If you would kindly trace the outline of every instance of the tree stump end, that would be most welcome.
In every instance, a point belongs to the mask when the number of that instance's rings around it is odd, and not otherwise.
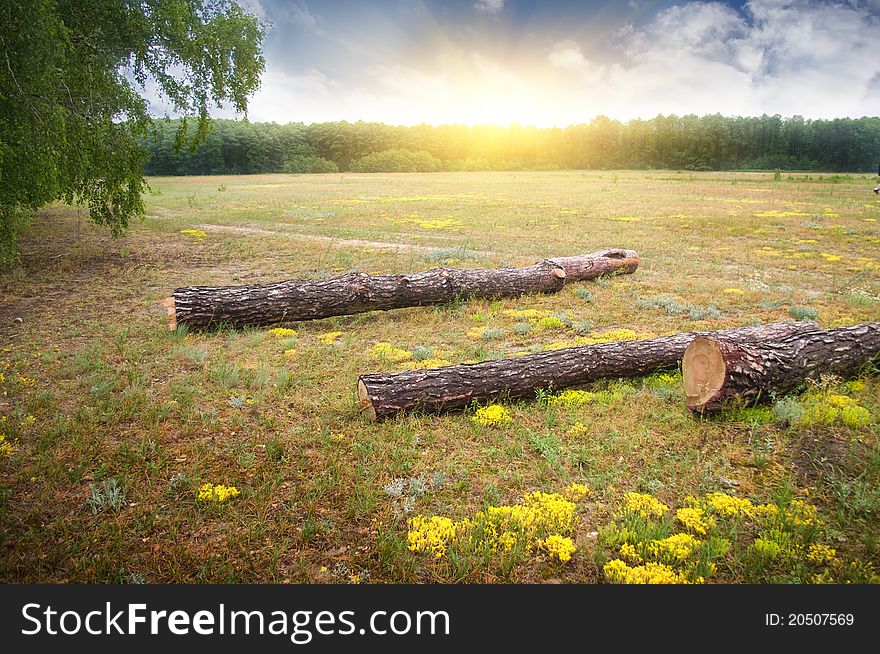
[[[375,409],[366,386],[362,379],[358,379],[357,389],[358,401],[362,411],[371,421],[376,421],[377,417]]]
[[[161,303],[166,309],[168,325],[167,327],[168,331],[175,331],[177,327],[175,304],[174,296],[171,296],[164,299]]]
[[[682,369],[687,407],[694,411],[700,411],[717,396],[723,385],[726,378],[727,368],[721,349],[717,343],[712,340],[704,338],[697,338],[686,348],[682,363]]]

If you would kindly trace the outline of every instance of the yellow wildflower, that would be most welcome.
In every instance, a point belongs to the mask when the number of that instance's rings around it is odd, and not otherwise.
[[[412,361],[407,364],[407,367],[413,369],[422,369],[442,367],[452,365],[450,360],[440,358],[430,358],[419,361]]]
[[[620,554],[627,559],[635,563],[642,563],[643,559],[635,547],[635,546],[629,543],[626,543],[620,547]]]
[[[589,403],[595,399],[595,394],[591,392],[580,390],[573,390],[569,389],[562,392],[549,398],[549,404],[556,406],[560,405],[569,407],[578,406]]]
[[[708,531],[716,526],[715,518],[710,515],[705,514],[702,508],[696,507],[679,508],[676,512],[676,519],[692,532],[702,535],[707,535]]]
[[[371,355],[376,358],[382,360],[396,363],[411,360],[413,356],[412,352],[399,348],[393,347],[390,343],[384,342],[380,342],[373,346],[371,350]]]
[[[221,503],[240,494],[239,490],[234,486],[228,486],[220,484],[215,485],[210,483],[206,483],[199,487],[197,498],[199,501],[212,502],[210,501]]]
[[[833,394],[826,397],[826,402],[830,405],[838,408],[842,408],[851,405],[855,404],[855,400],[847,396],[841,395]]]
[[[799,499],[793,499],[786,508],[787,515],[792,521],[795,526],[807,526],[816,524],[818,520],[816,507]]]
[[[585,485],[582,484],[572,483],[564,490],[564,495],[569,499],[573,501],[577,501],[587,496],[590,492],[589,488]]]
[[[408,520],[409,531],[407,536],[408,550],[415,552],[431,552],[437,560],[446,553],[446,544],[456,535],[456,525],[451,519],[440,516],[427,517],[418,515]]]
[[[642,494],[633,492],[629,492],[624,496],[623,511],[626,513],[635,513],[646,519],[650,519],[656,517],[662,517],[670,508],[649,494]]]
[[[807,554],[807,559],[812,562],[818,564],[830,564],[836,560],[836,550],[828,546],[821,544],[815,544],[810,546],[809,550]]]
[[[291,338],[296,336],[298,332],[295,329],[279,327],[268,330],[269,334],[275,337],[282,338]]]
[[[11,442],[7,440],[5,435],[0,434],[0,455],[7,456],[11,456],[17,449]]]
[[[537,541],[536,545],[547,552],[552,558],[556,558],[563,563],[567,563],[570,559],[576,548],[571,538],[562,536],[557,534],[553,534],[542,540]]]
[[[501,315],[517,320],[536,321],[541,319],[550,317],[552,312],[543,310],[531,309],[515,309],[511,310],[504,310]]]
[[[329,345],[333,345],[337,339],[341,336],[343,332],[339,331],[333,331],[324,333],[318,335],[318,339],[322,344]]]
[[[843,408],[840,413],[841,422],[848,427],[854,428],[864,426],[870,423],[871,419],[871,415],[869,411],[863,407],[858,405],[851,405]]]
[[[190,229],[179,230],[179,233],[188,236],[194,237],[198,241],[203,240],[207,235],[204,230]]]
[[[606,578],[610,583],[627,584],[685,584],[690,583],[685,575],[678,573],[671,567],[662,563],[648,562],[643,565],[632,567],[628,566],[625,562],[619,559],[615,559],[606,563],[603,567]],[[698,583],[703,580],[697,579]]]
[[[745,291],[743,289],[737,288],[725,288],[724,290],[723,288],[723,293],[727,294],[744,295]]]
[[[576,438],[582,437],[590,434],[591,432],[589,428],[581,422],[579,421],[570,427],[569,434]]]
[[[686,533],[678,533],[663,539],[649,541],[645,546],[645,551],[654,558],[659,559],[670,559],[680,562],[684,562],[699,548],[701,541]]]
[[[741,516],[750,517],[754,511],[754,505],[748,499],[735,497],[718,492],[706,494],[706,503],[714,512],[723,517],[737,517]]]
[[[482,426],[499,427],[503,427],[509,425],[512,420],[509,410],[500,405],[490,405],[478,409],[472,419],[474,423]]]

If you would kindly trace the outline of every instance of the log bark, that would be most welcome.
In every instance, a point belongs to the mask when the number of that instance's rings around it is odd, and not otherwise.
[[[719,334],[738,341],[753,342],[814,330],[819,327],[813,322],[779,323],[714,332],[693,332],[657,338],[571,347],[507,359],[385,374],[365,374],[358,378],[358,399],[365,413],[372,420],[388,418],[400,412],[416,410],[427,412],[460,410],[475,402],[502,395],[512,399],[533,396],[538,389],[558,390],[591,382],[601,378],[633,377],[677,367],[688,345],[698,337]]]
[[[586,255],[547,259],[531,266],[518,268],[464,270],[449,268],[438,268],[415,274],[370,275],[365,273],[353,273],[326,280],[296,280],[264,285],[217,287],[196,286],[176,289],[172,297],[162,302],[168,311],[168,326],[171,331],[179,324],[195,328],[206,328],[223,323],[233,327],[260,326],[407,307],[442,304],[460,297],[492,298],[521,296],[530,293],[552,293],[560,290],[565,283],[592,279],[609,274],[633,273],[639,265],[639,255],[633,250],[607,249]]]
[[[760,342],[738,342],[721,335],[700,338],[693,341],[686,350],[683,362],[683,374],[687,407],[696,412],[710,412],[719,410],[725,402],[737,398],[747,402],[753,402],[784,394],[797,389],[808,380],[816,380],[822,375],[834,375],[845,378],[854,375],[866,364],[880,355],[880,322],[823,330],[817,329]]]

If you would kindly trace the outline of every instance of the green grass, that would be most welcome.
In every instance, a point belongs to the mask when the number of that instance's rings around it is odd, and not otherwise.
[[[81,211],[60,205],[44,209],[21,239],[22,263],[0,278],[4,307],[0,333],[0,429],[12,449],[0,457],[0,580],[36,582],[304,582],[603,581],[624,494],[649,491],[670,507],[683,507],[686,496],[725,491],[763,503],[801,497],[818,507],[822,527],[816,534],[797,533],[798,543],[832,543],[842,564],[879,565],[880,380],[869,372],[857,388],[831,380],[800,400],[779,398],[766,408],[733,407],[717,418],[702,420],[687,414],[676,373],[623,383],[598,382],[586,402],[506,401],[512,423],[494,429],[473,424],[473,412],[435,416],[412,414],[374,425],[358,412],[354,383],[359,373],[401,370],[421,360],[477,361],[555,347],[611,329],[644,335],[741,326],[815,313],[824,327],[880,320],[880,207],[865,176],[815,178],[803,184],[774,184],[773,174],[643,171],[156,178],[146,199],[148,216],[119,241],[90,226]],[[177,286],[243,284],[338,275],[347,271],[410,272],[437,266],[484,267],[527,265],[547,257],[593,251],[605,247],[635,248],[643,258],[637,274],[578,284],[557,294],[407,309],[299,323],[296,336],[274,337],[265,330],[167,331],[162,300]],[[419,514],[463,520],[490,506],[518,504],[528,491],[560,492],[573,482],[592,489],[578,507],[572,561],[556,562],[522,544],[496,560],[475,546],[453,547],[441,561],[407,549],[407,519]],[[799,561],[783,565],[771,545],[754,547],[757,526],[730,522],[718,534],[732,544],[725,554],[700,550],[717,568],[711,582],[814,580],[825,572]],[[824,398],[844,394],[869,412],[868,422],[822,411]],[[204,483],[234,485],[241,493],[222,504],[199,502],[196,491]],[[828,567],[831,580],[870,580],[873,573]],[[374,355],[377,342],[412,353],[411,361]],[[517,317],[515,309],[536,309],[537,319]],[[322,343],[321,334],[339,331],[336,342]],[[183,229],[204,230],[205,237],[182,234]],[[676,531],[667,523],[654,539]]]

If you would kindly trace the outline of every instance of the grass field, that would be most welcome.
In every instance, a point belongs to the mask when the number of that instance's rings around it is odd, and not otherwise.
[[[0,277],[0,432],[0,580],[20,582],[593,582],[634,580],[730,582],[877,581],[880,554],[880,378],[867,372],[860,381],[826,379],[801,397],[759,407],[732,407],[718,418],[700,419],[685,412],[679,375],[597,383],[582,393],[504,404],[511,419],[482,425],[473,412],[440,416],[410,415],[376,425],[358,415],[356,375],[435,361],[474,361],[588,341],[815,317],[825,327],[880,320],[880,201],[871,191],[873,177],[652,171],[156,178],[150,181],[146,219],[115,241],[73,207],[44,209],[21,239],[22,263]],[[168,333],[161,301],[175,286],[249,284],[299,277],[328,277],[348,271],[407,272],[436,266],[487,267],[530,264],[547,256],[584,253],[606,247],[636,248],[643,258],[637,274],[573,285],[554,295],[457,303],[293,324],[296,335],[260,330]],[[207,483],[235,486],[231,496],[201,492]]]

